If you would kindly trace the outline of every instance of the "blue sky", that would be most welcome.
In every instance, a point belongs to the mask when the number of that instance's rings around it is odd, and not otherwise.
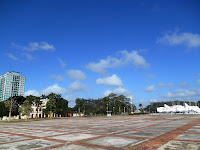
[[[112,92],[126,95],[133,94],[133,102],[137,107],[140,102],[145,106],[151,102],[173,100],[179,99],[195,101],[200,99],[200,71],[199,67],[200,61],[200,2],[193,0],[170,0],[166,1],[154,0],[150,1],[134,0],[101,0],[89,1],[67,0],[19,1],[1,0],[0,5],[0,74],[4,74],[9,71],[19,71],[22,75],[26,76],[25,95],[36,95],[47,94],[51,92],[59,93],[70,102],[69,105],[74,106],[76,97],[85,98],[101,98]]]

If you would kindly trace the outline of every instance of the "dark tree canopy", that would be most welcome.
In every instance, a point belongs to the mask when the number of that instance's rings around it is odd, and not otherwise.
[[[83,99],[77,98],[76,100],[76,104],[74,108],[74,111],[78,112],[80,107],[80,111],[85,114],[88,115],[95,115],[93,114],[103,115],[107,114],[107,110],[110,111],[115,114],[120,114],[122,111],[123,113],[125,108],[126,112],[130,113],[131,109],[130,99],[125,97],[124,95],[119,95],[119,96],[113,93],[111,93],[106,97],[99,99]]]
[[[6,107],[4,102],[0,102],[0,117],[7,116],[8,114],[8,109]]]

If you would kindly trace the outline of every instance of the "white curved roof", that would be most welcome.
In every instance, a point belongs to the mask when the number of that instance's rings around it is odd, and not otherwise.
[[[185,106],[179,105],[168,106],[167,104],[164,104],[164,107],[159,107],[157,108],[157,112],[162,113],[177,112],[193,112],[200,113],[200,108],[197,106],[190,106],[186,103],[185,102]]]

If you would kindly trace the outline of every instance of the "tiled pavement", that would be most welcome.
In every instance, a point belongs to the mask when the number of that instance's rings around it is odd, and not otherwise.
[[[168,150],[200,150],[200,115],[134,115],[130,116],[123,116],[101,117],[84,117],[56,119],[50,120],[37,121],[13,123],[0,122],[0,150],[32,150],[36,149],[43,150],[47,150],[51,149],[56,150],[101,150],[105,149],[112,150],[132,149],[139,150],[145,150],[147,149],[152,150],[156,149],[161,150],[165,149]]]

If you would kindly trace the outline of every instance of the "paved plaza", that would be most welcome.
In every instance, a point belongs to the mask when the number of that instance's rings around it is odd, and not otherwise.
[[[181,150],[200,150],[200,115],[132,115],[128,116],[97,117],[77,117],[58,119],[35,121],[12,123],[0,122],[0,150],[33,150],[37,149],[42,150],[94,150],[120,150],[124,149],[145,150],[147,149],[152,150],[156,149],[161,150]]]

